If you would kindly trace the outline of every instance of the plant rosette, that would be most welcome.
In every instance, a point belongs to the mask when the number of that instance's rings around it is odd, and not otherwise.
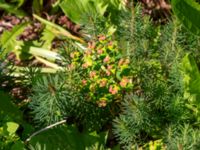
[[[104,107],[110,102],[116,101],[120,101],[125,93],[129,91],[133,88],[132,78],[131,73],[131,69],[129,65],[130,62],[128,57],[123,57],[121,52],[117,46],[117,42],[111,40],[111,37],[107,37],[101,34],[96,41],[89,42],[86,50],[82,52],[75,51],[70,54],[71,58],[72,58],[72,62],[70,66],[81,68],[82,81],[80,87],[83,94],[84,94],[88,101],[91,101],[97,103],[99,107]]]

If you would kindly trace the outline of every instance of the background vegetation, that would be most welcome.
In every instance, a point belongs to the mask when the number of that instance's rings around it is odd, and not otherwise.
[[[52,0],[48,1],[44,0],[0,0],[0,7],[0,63],[0,149],[5,150],[83,150],[116,150],[120,149],[129,150],[135,149],[154,150],[200,150],[200,91],[199,54],[200,40],[199,36],[200,30],[200,4],[193,0],[176,0],[166,1],[142,0],[138,1],[128,0]]]

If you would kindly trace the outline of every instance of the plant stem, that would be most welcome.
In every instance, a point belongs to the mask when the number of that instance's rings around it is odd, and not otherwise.
[[[57,122],[46,127],[33,133],[29,138],[27,138],[25,142],[26,142],[26,143],[30,141],[31,139],[32,138],[37,135],[41,133],[54,127],[62,124],[66,123],[66,120],[62,120],[62,121]]]

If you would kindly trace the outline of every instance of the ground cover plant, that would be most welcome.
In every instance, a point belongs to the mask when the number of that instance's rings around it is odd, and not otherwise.
[[[0,149],[5,150],[123,150],[200,150],[200,113],[199,92],[200,78],[199,67],[200,63],[199,56],[200,40],[199,36],[200,30],[199,22],[200,14],[200,5],[198,1],[190,0],[174,0],[168,1],[140,0],[136,1],[132,0],[54,0],[50,1],[40,0],[27,1],[23,0],[1,0],[0,5],[0,128]]]

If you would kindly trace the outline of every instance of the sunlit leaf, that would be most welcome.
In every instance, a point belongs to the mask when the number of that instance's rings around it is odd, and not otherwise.
[[[24,23],[26,24],[21,24],[16,26],[10,31],[4,31],[0,39],[0,45],[2,45],[3,51],[0,55],[0,58],[2,58],[7,54],[12,51],[17,51],[22,48],[20,47],[23,45],[23,41],[21,41],[17,40],[17,36],[18,36],[24,31],[25,27],[28,24]]]
[[[9,137],[10,136],[14,134],[15,134],[15,133],[17,130],[19,126],[17,123],[13,122],[7,122],[3,127],[6,132],[8,132]]]
[[[199,4],[193,0],[172,0],[172,7],[175,14],[183,24],[186,28],[187,28],[193,33],[197,35],[200,35],[200,4]]]

